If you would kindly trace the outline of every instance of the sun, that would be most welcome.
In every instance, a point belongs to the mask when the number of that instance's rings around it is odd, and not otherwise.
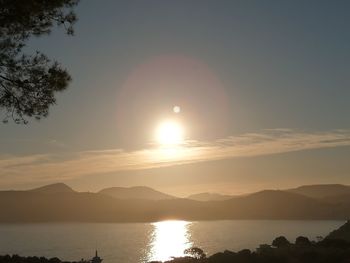
[[[168,120],[163,122],[157,127],[156,132],[156,139],[159,144],[164,145],[178,145],[182,143],[184,139],[184,130],[181,124],[175,121],[171,120]]]

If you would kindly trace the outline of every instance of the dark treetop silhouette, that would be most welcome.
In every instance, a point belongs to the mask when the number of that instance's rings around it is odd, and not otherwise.
[[[64,27],[68,36],[73,34],[73,25],[77,19],[72,9],[80,0],[0,0],[0,110],[4,110],[6,114],[3,121],[7,123],[10,118],[16,123],[27,123],[26,117],[32,117],[39,119],[48,115],[49,107],[56,102],[55,97],[55,93],[66,89],[71,78],[67,71],[60,66],[56,61],[51,62],[49,58],[43,54],[37,51],[34,55],[25,55],[22,51],[28,40],[31,36],[39,36],[51,33],[51,28],[55,25]]]

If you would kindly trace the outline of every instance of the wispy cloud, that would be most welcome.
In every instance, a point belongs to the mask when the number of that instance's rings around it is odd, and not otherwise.
[[[146,169],[199,162],[232,158],[241,157],[248,157],[314,149],[344,146],[350,146],[350,130],[335,130],[327,132],[302,132],[286,129],[274,129],[272,130],[267,130],[257,133],[248,133],[229,137],[209,142],[195,141],[188,141],[182,146],[174,149],[156,148],[158,147],[133,151],[125,151],[121,149],[76,152],[72,153],[46,154],[23,156],[0,156],[0,181],[4,183],[30,181],[47,182],[57,180],[73,179],[79,177],[94,174],[99,174],[130,170]]]

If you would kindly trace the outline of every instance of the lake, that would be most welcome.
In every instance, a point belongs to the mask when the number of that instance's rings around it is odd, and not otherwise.
[[[24,256],[33,256],[58,257],[63,260],[73,260],[77,261],[82,258],[89,259],[94,255],[96,249],[98,249],[99,255],[104,259],[103,263],[139,263],[154,260],[166,260],[173,256],[182,256],[184,249],[194,246],[200,247],[209,255],[226,249],[236,251],[244,248],[255,249],[260,244],[266,243],[270,244],[275,237],[283,235],[293,242],[297,236],[304,235],[315,241],[317,236],[325,236],[331,231],[342,225],[346,221],[298,221],[276,220],[229,220],[227,221],[204,221],[198,222],[176,221],[166,221],[151,223],[131,223],[127,224],[115,223],[68,223],[26,224],[0,224],[0,254],[18,254]]]

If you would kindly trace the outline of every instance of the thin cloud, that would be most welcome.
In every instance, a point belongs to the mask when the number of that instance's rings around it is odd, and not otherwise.
[[[2,184],[8,184],[17,182],[36,181],[45,182],[72,179],[79,177],[95,174],[111,173],[121,171],[147,169],[191,163],[242,157],[249,157],[323,148],[346,146],[350,146],[350,130],[335,130],[327,132],[300,132],[288,129],[275,129],[273,130],[266,130],[259,133],[248,133],[206,142],[200,141],[187,141],[183,146],[172,149],[159,148],[155,147],[134,151],[125,151],[121,149],[76,152],[72,153],[46,154],[23,156],[0,156],[0,177]]]

